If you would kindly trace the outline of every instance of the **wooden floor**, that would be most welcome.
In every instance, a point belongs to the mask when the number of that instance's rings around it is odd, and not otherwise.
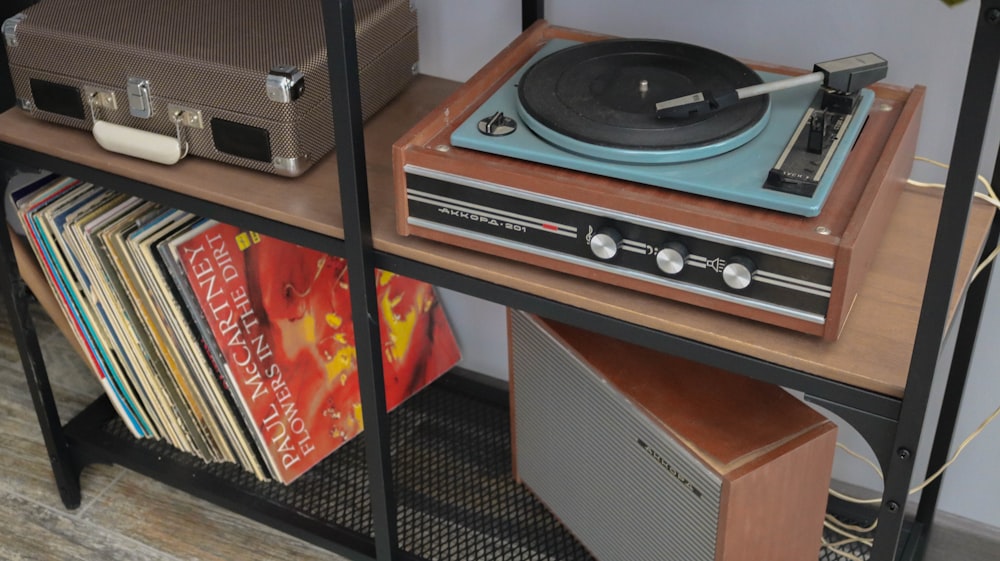
[[[291,559],[307,561],[343,559],[328,552],[119,467],[99,465],[86,468],[82,476],[83,500],[81,507],[70,512],[63,507],[57,493],[15,345],[4,311],[0,311],[0,458],[0,560],[62,561],[67,560],[117,561],[240,560],[267,561]],[[63,421],[68,420],[101,393],[101,388],[58,330],[40,312],[33,315]]]
[[[59,501],[12,335],[3,309],[0,313],[0,502],[0,560],[62,561],[67,560],[121,561],[238,560],[244,561],[285,560],[340,560],[340,557],[116,466],[90,466],[82,475],[83,502],[80,508],[68,512]],[[63,420],[69,419],[102,392],[99,386],[63,337],[42,312],[34,313],[37,330]],[[980,527],[943,515],[930,545],[925,561],[993,561],[1000,550],[1000,536],[995,529]]]

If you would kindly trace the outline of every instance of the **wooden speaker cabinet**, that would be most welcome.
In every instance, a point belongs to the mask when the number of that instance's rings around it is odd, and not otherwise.
[[[836,425],[779,387],[518,312],[510,312],[512,426],[516,477],[537,495],[596,558],[605,561],[800,561],[816,558],[819,549],[836,439]]]

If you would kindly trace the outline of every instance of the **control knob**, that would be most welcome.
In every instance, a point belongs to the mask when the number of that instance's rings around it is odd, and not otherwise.
[[[731,288],[738,290],[746,289],[752,282],[753,275],[757,268],[753,261],[747,257],[741,256],[735,256],[729,259],[723,270],[722,274],[725,284]]]
[[[658,268],[664,273],[670,275],[675,275],[680,273],[685,267],[685,262],[689,252],[685,245],[679,242],[673,241],[665,244],[663,248],[658,251],[656,255],[656,263]]]
[[[599,228],[595,234],[591,237],[589,244],[591,250],[594,255],[600,259],[604,260],[608,260],[616,256],[621,245],[623,237],[615,228],[605,226]]]

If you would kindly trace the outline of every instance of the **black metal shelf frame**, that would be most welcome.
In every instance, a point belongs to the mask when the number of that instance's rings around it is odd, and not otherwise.
[[[924,490],[908,541],[901,547],[904,507],[942,339],[945,335],[946,307],[935,305],[950,298],[968,214],[1000,56],[1000,0],[982,1],[945,192],[907,384],[901,400],[698,342],[661,332],[375,250],[372,241],[358,79],[353,4],[350,0],[322,0],[331,84],[332,109],[338,138],[337,157],[345,240],[336,239],[116,175],[7,144],[0,145],[0,156],[9,160],[50,169],[348,258],[365,432],[364,444],[373,521],[374,548],[346,543],[352,540],[313,536],[311,540],[336,550],[339,544],[365,557],[383,560],[413,558],[400,550],[396,517],[398,510],[390,451],[391,438],[378,352],[379,338],[373,277],[375,266],[540,315],[803,392],[808,399],[829,408],[857,428],[878,456],[886,477],[883,500],[876,514],[879,522],[869,560],[921,559],[923,539],[932,524],[940,481]],[[99,461],[100,451],[82,454],[74,450],[61,422],[27,308],[27,292],[13,262],[11,241],[0,235],[0,263],[9,273],[0,277],[26,375],[63,502],[71,509],[80,503],[79,474],[84,462]],[[968,290],[931,456],[929,473],[947,457],[990,276],[987,269]],[[545,15],[543,0],[522,0],[522,21],[524,28]],[[987,243],[988,249],[996,246],[1000,219],[995,217]],[[134,467],[169,481],[170,476],[140,463]],[[280,517],[261,516],[266,522],[280,526]],[[2,100],[6,108],[13,100]]]

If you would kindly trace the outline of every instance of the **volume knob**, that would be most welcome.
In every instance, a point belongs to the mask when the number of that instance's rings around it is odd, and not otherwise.
[[[757,268],[753,261],[747,257],[739,256],[731,257],[723,270],[722,274],[725,284],[731,288],[738,290],[746,289],[752,283],[753,275]]]
[[[675,275],[679,273],[684,269],[686,259],[689,253],[685,245],[679,242],[667,242],[663,248],[659,250],[656,256],[656,263],[658,268],[664,273],[670,275]]]
[[[621,245],[623,237],[616,229],[609,227],[601,227],[597,231],[591,238],[589,245],[593,254],[600,259],[604,260],[608,260],[616,256]]]

